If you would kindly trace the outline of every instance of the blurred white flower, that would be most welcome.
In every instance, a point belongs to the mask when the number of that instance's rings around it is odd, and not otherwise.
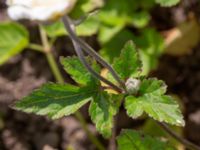
[[[54,20],[70,12],[74,6],[76,2],[76,0],[7,0],[6,2],[8,6],[8,14],[13,20],[26,19],[41,21]]]

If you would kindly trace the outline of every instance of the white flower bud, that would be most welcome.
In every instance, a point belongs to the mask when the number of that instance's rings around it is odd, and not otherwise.
[[[126,82],[125,84],[127,92],[130,94],[136,94],[138,91],[140,87],[141,81],[137,79],[133,78],[129,78]]]
[[[8,6],[8,15],[14,20],[27,19],[41,21],[45,21],[58,19],[60,17],[71,11],[74,6],[76,2],[76,0],[7,0],[6,2]]]

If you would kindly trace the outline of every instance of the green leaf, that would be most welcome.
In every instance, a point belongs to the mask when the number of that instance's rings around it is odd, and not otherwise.
[[[140,7],[144,9],[145,10],[150,10],[153,6],[154,8],[155,2],[155,0],[142,0],[137,2],[140,3]]]
[[[76,27],[77,35],[82,36],[90,36],[96,33],[97,33],[99,27],[99,23],[95,17],[93,16],[91,16],[82,23]],[[43,27],[47,33],[49,37],[55,38],[54,37],[64,36],[68,34],[66,31],[66,30],[63,23],[60,21],[58,21],[50,25],[44,25]]]
[[[111,63],[112,63],[115,57],[119,57],[121,50],[124,46],[125,43],[129,40],[134,38],[133,34],[128,30],[124,29],[126,30],[119,31],[118,33],[118,31],[113,34],[114,33],[111,33],[104,31],[104,34],[109,36],[109,40],[105,39],[102,39],[102,37],[98,37],[99,40],[102,47],[103,47],[100,51],[101,55]],[[106,30],[109,31],[109,30],[110,29]],[[106,43],[103,42],[106,41]]]
[[[67,35],[66,29],[65,28],[63,24],[63,22],[59,21],[58,21],[54,23],[49,25],[44,25],[42,26],[48,35],[49,37],[53,38],[61,36],[63,36]]]
[[[73,79],[78,83],[82,85],[85,85],[97,83],[98,84],[99,82],[95,79],[92,77],[91,73],[87,71],[87,70],[80,61],[77,57],[68,57],[64,58],[61,58],[61,63],[63,66],[66,72],[70,74]],[[91,64],[91,65],[94,70],[96,70],[96,72],[100,72],[100,68],[96,63],[95,61],[91,62],[91,61],[89,58],[87,59],[89,64]]]
[[[136,27],[141,28],[147,25],[150,19],[150,14],[143,10],[141,10],[142,4],[139,2],[127,0],[120,1],[120,3],[115,0],[108,0],[105,4],[105,6],[100,10],[98,14],[97,13],[99,20],[104,24],[113,27],[118,27],[116,26],[124,27],[127,25],[132,25]]]
[[[91,89],[81,88],[67,84],[61,85],[63,84],[56,84],[51,83],[43,85],[40,89],[39,89],[33,92],[28,96],[17,102],[14,107],[15,109],[20,110],[24,112],[30,113],[34,113],[38,115],[46,115],[53,119],[57,119],[71,114],[75,112],[81,107],[92,99],[91,95],[96,92],[95,89]]]
[[[7,61],[7,60],[21,52],[23,50],[28,46],[29,40],[29,36],[27,30],[22,25],[15,23],[7,22],[3,22],[5,23],[0,23],[0,65],[1,65]]]
[[[169,6],[167,7],[172,6],[178,4],[180,1],[181,0],[154,0],[162,6]]]
[[[143,29],[139,36],[136,36],[128,30],[125,30],[121,28],[114,28],[107,26],[101,26],[100,30],[100,34],[98,35],[98,39],[102,47],[100,51],[101,55],[105,58],[111,63],[112,63],[114,59],[120,55],[121,50],[126,42],[132,39],[139,50],[139,53],[143,64],[142,71],[141,75],[147,75],[151,70],[156,68],[158,61],[158,59],[162,53],[164,48],[164,41],[162,37],[156,30],[151,28],[147,28]]]
[[[103,6],[104,5],[104,1],[102,0],[78,0],[75,6],[75,7],[70,14],[70,17],[75,18],[76,18],[76,19],[81,17],[84,16],[85,16],[85,14]]]
[[[142,28],[146,26],[149,22],[150,20],[150,16],[148,12],[144,11],[139,11],[141,12],[136,12],[132,14],[133,19],[132,17],[130,21],[135,27],[139,28]]]
[[[131,15],[136,11],[138,2],[128,0],[124,0],[119,2],[116,2],[116,0],[108,0],[105,5],[98,14],[98,18],[104,23],[111,26],[124,26],[131,23],[133,18],[132,17]]]
[[[90,17],[84,21],[84,22],[79,25],[78,24],[76,31],[77,29],[77,35],[82,36],[91,36],[97,33],[100,25],[100,23],[97,19],[96,16],[92,16]]]
[[[113,27],[111,26],[101,25],[98,36],[98,39],[99,43],[104,44],[105,44],[111,40],[116,34],[120,32],[121,29],[122,31],[123,26],[117,26]]]
[[[162,81],[154,79],[149,79],[151,80],[144,79],[141,84],[138,97],[132,96],[127,96],[125,100],[125,107],[129,116],[133,118],[136,118],[140,116],[145,112],[152,118],[161,122],[165,122],[173,125],[184,126],[185,122],[184,123],[183,117],[179,108],[179,107],[178,103],[169,96],[163,94],[166,92],[166,87],[164,83]]]
[[[108,95],[108,94],[104,92],[100,92],[95,95],[93,100],[90,105],[89,109],[89,113],[93,122],[96,124],[96,128],[103,136],[107,138],[111,136],[112,134],[113,120],[114,114],[115,116],[117,112],[120,104],[120,99],[119,101],[120,96],[118,95],[116,96],[112,95]]]
[[[120,135],[117,139],[118,145],[118,150],[175,150],[174,148],[169,145],[168,144],[168,143],[162,141],[156,138],[150,137],[152,136],[145,135],[140,132],[139,132],[132,130],[123,130]]]
[[[148,79],[143,79],[141,84],[140,87],[139,94],[142,95],[148,94],[151,93],[156,93],[160,95],[165,94],[166,90],[167,90],[167,86],[166,85],[162,80],[158,80],[155,78],[152,78]]]
[[[141,129],[144,133],[155,137],[160,137],[168,139],[168,143],[169,143],[178,149],[181,145],[181,143],[180,143],[175,139],[169,135],[169,134],[164,131],[162,127],[153,120],[149,118],[149,119],[146,120],[142,128]],[[183,132],[184,128],[176,126],[172,126],[171,124],[170,128],[175,132],[179,134],[179,136],[183,137]]]
[[[138,36],[135,38],[133,40],[137,46],[140,50],[140,55],[143,63],[143,70],[142,74],[145,75],[147,75],[151,70],[156,68],[158,61],[158,59],[162,53],[164,49],[164,41],[162,36],[154,29],[150,28],[147,28],[142,31],[141,36]]]
[[[114,62],[113,66],[114,68],[121,78],[126,79],[130,77],[137,77],[140,72],[141,72],[142,68],[142,64],[139,58],[139,55],[132,41],[128,41],[130,42],[127,42],[122,50],[120,57],[115,59]]]

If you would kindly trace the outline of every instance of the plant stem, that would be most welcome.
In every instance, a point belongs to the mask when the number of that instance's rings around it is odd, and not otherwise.
[[[98,139],[91,133],[87,127],[87,123],[86,123],[84,118],[82,116],[80,112],[77,112],[75,113],[76,119],[77,117],[80,122],[83,128],[89,137],[89,138],[92,142],[93,143],[95,144],[98,149],[99,150],[105,150],[104,146],[100,143]]]
[[[58,68],[57,64],[53,55],[51,54],[53,53],[47,53],[46,56],[47,59],[51,69],[54,75],[54,76],[59,83],[64,83],[64,80],[62,76],[61,77],[61,73],[59,69]]]
[[[62,76],[58,66],[54,57],[51,51],[51,47],[48,41],[48,37],[47,37],[46,33],[41,26],[39,26],[41,38],[43,47],[43,51],[45,54],[50,67],[53,74],[56,79],[59,83],[64,83],[64,80]]]
[[[193,150],[200,150],[200,147],[185,139],[176,134],[172,129],[169,128],[171,127],[169,127],[164,123],[157,122],[168,134],[178,141],[184,145],[188,148],[192,149]]]
[[[78,37],[74,31],[70,29],[69,23],[71,22],[69,17],[68,16],[64,16],[62,19],[65,26],[68,32],[71,36],[71,38],[79,44],[85,51],[87,53],[92,56],[101,64],[110,71],[113,76],[117,82],[118,82],[120,86],[121,85],[123,89],[125,89],[125,85],[123,81],[120,79],[118,75],[115,71],[110,64],[109,64],[97,53],[93,50],[94,49]]]
[[[43,47],[42,46],[37,44],[31,44],[33,43],[29,44],[28,48],[29,48],[33,50],[39,51],[40,52],[44,52]]]
[[[102,81],[109,85],[115,89],[119,89],[117,88],[119,87],[115,88],[115,85],[113,85],[105,80],[104,79],[104,78],[96,74],[97,73],[93,71],[87,63],[84,58],[83,52],[81,51],[81,47],[82,47],[84,51],[93,57],[101,64],[110,71],[113,76],[117,82],[121,85],[124,90],[125,88],[124,82],[119,78],[119,77],[112,67],[100,56],[94,51],[92,47],[91,47],[77,36],[74,30],[73,31],[74,26],[72,27],[70,26],[74,24],[72,24],[70,18],[67,16],[62,18],[64,24],[74,45],[76,52],[79,57],[81,61],[85,66],[91,74],[98,78]],[[200,147],[183,138],[178,135],[165,124],[163,123],[159,123],[160,126],[170,135],[178,141],[183,144],[187,147],[194,150],[200,150]],[[110,142],[111,145],[114,144],[111,149],[114,150],[116,149],[115,140],[113,143],[113,138],[115,138],[115,131],[112,132],[114,132],[112,136],[113,136]]]
[[[69,20],[70,21],[65,23],[67,31],[69,32],[69,35],[71,39],[74,46],[74,48],[80,60],[87,70],[96,78],[109,85],[114,89],[119,92],[121,92],[121,89],[117,86],[115,85],[111,82],[105,78],[100,75],[95,71],[93,69],[87,62],[87,60],[86,60],[82,50],[78,43],[73,39],[71,32],[74,32],[75,34],[75,27],[73,23]]]
[[[42,28],[40,25],[39,30],[40,28],[40,33],[43,46],[43,49],[42,49],[46,56],[50,67],[54,76],[59,83],[64,83],[64,79],[61,73],[54,57],[52,53],[50,44],[47,37],[46,33]],[[84,130],[93,144],[99,149],[97,150],[105,150],[104,146],[102,145],[98,139],[98,138],[95,137],[87,127],[87,123],[82,115],[78,110],[75,114],[75,115],[78,119]],[[41,50],[41,46],[33,44],[32,43],[29,47],[33,49],[40,50]]]

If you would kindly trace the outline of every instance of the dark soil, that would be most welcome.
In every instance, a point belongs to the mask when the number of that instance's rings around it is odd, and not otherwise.
[[[191,141],[196,143],[196,144],[200,145],[200,64],[199,66],[200,60],[200,42],[191,52],[189,55],[178,57],[169,56],[165,55],[160,58],[160,62],[157,70],[151,74],[163,80],[167,83],[168,87],[169,93],[173,93],[177,95],[181,100],[183,104],[184,108],[184,113],[186,122],[186,126],[184,129],[185,137]],[[152,24],[158,28],[156,29],[163,31],[171,28],[182,22],[187,20],[188,15],[192,13],[199,22],[200,20],[200,2],[196,0],[183,0],[181,4],[175,7],[163,9],[163,8],[154,9],[152,12],[153,16],[153,20]]]
[[[157,78],[165,80],[168,86],[170,93],[174,93],[178,95],[184,104],[184,108],[185,112],[184,113],[186,121],[185,134],[186,137],[190,140],[200,145],[200,64],[199,66],[200,60],[200,45],[193,50],[194,51],[190,55],[178,58],[176,57],[167,56],[163,56],[160,60],[160,64],[158,70],[153,73],[153,75],[159,77]]]
[[[63,118],[59,120],[53,121],[41,116],[37,116],[16,111],[10,108],[9,105],[27,95],[32,91],[48,81],[54,81],[54,79],[49,68],[45,57],[39,53],[28,50],[13,58],[7,63],[0,67],[0,150],[46,150],[61,149],[63,150],[71,146],[78,150],[94,150],[95,148],[88,139],[87,135],[82,129],[78,121],[72,116]],[[186,126],[184,129],[185,137],[199,145],[200,145],[200,64],[200,42],[197,47],[193,49],[190,55],[179,57],[168,56],[164,55],[161,59],[157,70],[152,72],[151,76],[155,76],[166,81],[168,87],[169,93],[173,93],[179,96],[184,106],[184,113],[186,121]],[[164,8],[156,7],[152,12],[152,22],[151,24],[161,31],[169,29],[175,26],[180,22],[187,19],[187,14],[192,11],[199,20],[200,8],[200,3],[196,0],[184,0],[179,6],[171,8]],[[66,42],[67,38],[61,38],[56,44],[56,49],[61,50],[54,53],[58,60],[58,56],[66,56],[74,54],[70,44],[61,44]],[[118,118],[119,123],[118,128],[131,127],[140,125],[145,121],[133,121],[127,117],[123,109]],[[87,113],[87,106],[81,110],[88,122],[89,129],[95,134],[97,135],[94,125],[91,124]],[[0,20],[6,19],[4,1],[0,0]],[[31,35],[31,39],[35,40],[34,36],[38,35],[37,28],[33,25],[28,25],[32,33]],[[86,40],[94,47],[98,47],[93,37]],[[73,83],[73,81],[63,71],[63,75],[66,77],[66,81]],[[107,143],[107,141],[101,141]]]

